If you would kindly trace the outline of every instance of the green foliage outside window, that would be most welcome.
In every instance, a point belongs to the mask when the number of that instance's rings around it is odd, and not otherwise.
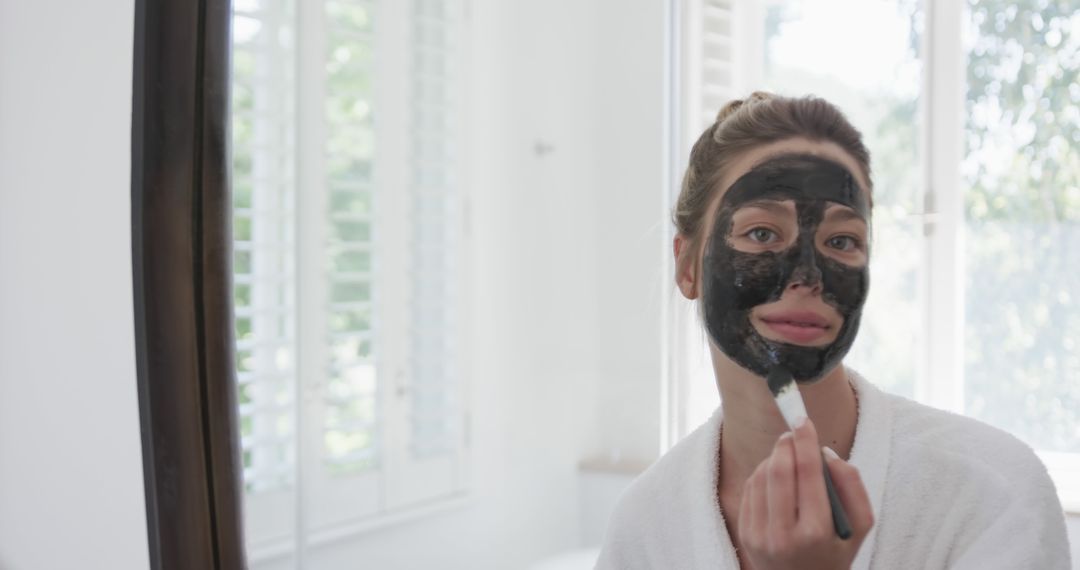
[[[970,32],[967,67],[965,192],[967,265],[966,272],[965,405],[967,413],[1010,431],[1038,449],[1080,453],[1080,36],[1080,13],[1072,0],[979,1],[969,3]]]

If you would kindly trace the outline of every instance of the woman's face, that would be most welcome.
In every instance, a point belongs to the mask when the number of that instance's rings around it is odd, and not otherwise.
[[[722,192],[713,200],[703,227],[707,230],[700,253],[701,291],[706,326],[715,344],[731,359],[760,376],[765,376],[773,366],[784,365],[798,381],[807,382],[822,378],[837,365],[853,344],[869,285],[868,275],[870,206],[866,183],[860,180],[856,161],[836,144],[792,138],[755,149],[735,160],[721,184]]]

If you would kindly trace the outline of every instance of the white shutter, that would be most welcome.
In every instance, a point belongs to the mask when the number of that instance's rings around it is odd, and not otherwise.
[[[382,208],[375,191],[375,174],[382,159],[374,125],[386,115],[373,98],[375,47],[373,32],[381,24],[373,2],[332,0],[321,2],[299,2],[301,151],[298,156],[303,192],[299,203],[301,273],[300,277],[301,361],[303,394],[301,462],[302,494],[300,517],[306,544],[337,528],[379,513],[386,467],[382,459],[382,428],[385,418],[378,404],[383,392],[383,349],[379,341],[379,309],[385,295],[373,276],[384,253],[376,244],[377,218]]]
[[[461,150],[463,5],[457,0],[417,0],[413,3],[366,0],[238,0],[234,10],[233,102],[236,320],[246,492],[245,517],[249,554],[254,563],[280,553],[297,552],[298,560],[320,543],[410,515],[464,489],[464,387],[460,369],[461,229]]]
[[[407,165],[410,205],[407,217],[411,222],[408,240],[410,258],[408,316],[409,353],[405,367],[409,387],[401,393],[404,417],[397,462],[398,474],[389,496],[389,508],[399,508],[454,494],[465,489],[464,471],[465,415],[462,363],[458,357],[462,352],[459,308],[461,269],[460,259],[462,140],[464,35],[463,3],[459,0],[413,0],[411,4],[408,73]]]
[[[245,491],[245,524],[249,551],[255,560],[288,544],[294,531],[292,515],[295,498],[296,404],[295,229],[292,213],[295,197],[295,171],[292,156],[295,146],[291,15],[285,2],[237,2],[234,13],[232,88],[234,281],[237,369]]]
[[[699,117],[701,129],[713,123],[718,111],[730,100],[741,95],[735,91],[735,61],[733,56],[734,48],[734,0],[701,0],[700,41],[701,113]]]
[[[677,200],[691,148],[703,131],[714,123],[719,110],[730,100],[743,97],[748,70],[743,62],[752,57],[748,52],[753,44],[752,38],[757,32],[752,13],[758,7],[756,0],[679,0],[674,15],[675,25],[671,64],[676,71],[673,97],[678,124],[668,142],[676,148],[672,155],[670,205]],[[668,312],[667,415],[663,451],[667,450],[707,417],[720,402],[714,385],[706,335],[696,311],[697,305],[673,290]]]
[[[705,128],[713,123],[720,108],[731,99],[741,97],[742,66],[738,64],[739,51],[745,51],[745,42],[736,40],[745,38],[744,15],[753,0],[684,0],[679,5],[684,9],[679,18],[679,48],[681,52],[676,54],[678,61],[671,62],[680,69],[682,77],[680,99],[683,108],[683,140],[691,145]],[[689,145],[684,156],[688,158]]]

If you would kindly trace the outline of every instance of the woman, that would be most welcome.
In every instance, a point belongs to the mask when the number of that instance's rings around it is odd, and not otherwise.
[[[872,189],[869,155],[859,133],[833,105],[819,98],[789,98],[758,92],[727,104],[694,146],[673,219],[679,231],[674,241],[677,286],[686,298],[699,301],[722,403],[712,417],[637,478],[620,499],[603,543],[598,568],[758,568],[1069,568],[1063,513],[1051,480],[1032,450],[1011,435],[981,423],[881,392],[841,362],[856,335],[869,284],[868,275]],[[777,367],[786,368],[798,383],[810,419],[789,431],[764,378]],[[823,459],[852,525],[852,537],[838,539],[825,489]]]

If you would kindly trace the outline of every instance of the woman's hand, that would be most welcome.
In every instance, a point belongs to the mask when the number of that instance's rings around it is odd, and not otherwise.
[[[822,453],[813,423],[808,419],[793,432],[785,433],[777,442],[770,457],[760,464],[746,482],[742,494],[738,523],[738,534],[746,555],[756,570],[790,569],[848,569],[853,561],[863,540],[874,523],[871,505],[857,469],[832,454],[827,462],[835,487],[852,525],[852,535],[847,541],[836,537],[823,475]]]

